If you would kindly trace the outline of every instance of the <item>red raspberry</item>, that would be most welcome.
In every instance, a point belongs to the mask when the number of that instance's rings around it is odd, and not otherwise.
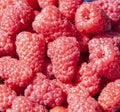
[[[84,1],[82,0],[59,0],[59,9],[63,15],[67,17],[69,19],[74,19],[75,15],[75,13],[80,4]]]
[[[25,32],[22,32],[17,35],[16,42],[16,50],[19,56],[19,58],[21,61],[25,61],[25,63],[29,65],[36,74],[36,72],[40,72],[42,71],[44,59],[45,53],[46,49],[45,51],[46,44],[42,34],[37,34],[24,31]]]
[[[75,26],[72,25],[61,13],[58,8],[52,5],[48,5],[50,6],[47,6],[44,8],[43,9],[36,17],[32,25],[34,30],[38,33],[42,33],[43,34],[47,41],[48,42],[57,38],[60,36],[75,36],[76,34],[76,30]]]
[[[102,111],[99,105],[95,99],[91,97],[88,93],[84,88],[80,88],[74,87],[73,89],[72,87],[69,93],[67,98],[68,104],[68,112],[102,112]]]
[[[64,94],[62,90],[59,86],[55,84],[55,82],[48,79],[40,78],[42,79],[38,78],[37,78],[35,82],[33,79],[33,83],[27,86],[26,90],[25,91],[25,96],[29,98],[31,101],[44,105],[48,107],[53,107],[59,105],[61,105],[63,103],[64,99]],[[44,76],[39,76],[42,77]],[[38,79],[38,83],[37,81]]]
[[[98,98],[98,102],[105,112],[117,112],[117,108],[118,110],[120,107],[120,79],[117,80],[113,82],[108,83],[106,87],[104,88],[103,89]]]
[[[111,38],[108,34],[107,36],[103,38],[104,37],[100,35],[99,35],[95,37],[98,37],[96,38],[94,38],[90,40],[88,46],[89,44],[89,51],[90,53],[89,58],[90,62],[94,63],[94,65],[98,67],[96,67],[97,72],[99,72],[99,74],[111,80],[115,80],[119,78],[120,78],[120,71],[119,73],[120,69],[120,36],[118,37]],[[97,38],[99,37],[103,37],[101,38]],[[109,36],[110,38],[106,37]]]
[[[23,96],[19,96],[15,98],[12,103],[11,111],[14,112],[35,112],[34,109],[34,103],[33,103],[27,98]]]
[[[43,8],[49,5],[55,5],[56,7],[58,0],[38,0],[39,5],[42,9]]]
[[[52,70],[54,70],[52,68],[52,64],[50,59],[49,58],[45,58],[45,60],[43,70],[43,74],[47,76],[47,78],[52,79],[54,79],[55,78]]]
[[[110,19],[112,23],[112,24],[116,24],[120,23],[120,0],[96,0],[95,2],[100,8],[104,10],[106,14]]]
[[[13,99],[16,97],[16,93],[12,90],[6,86],[4,85],[0,85],[0,111],[2,111],[2,112],[11,107]]]
[[[77,66],[78,61],[80,54],[80,50],[79,45],[75,37],[68,37],[62,36],[58,38],[52,42],[51,41],[48,45],[48,52],[47,50],[48,57],[50,57],[52,61],[53,68],[53,72],[56,78],[63,82],[70,82],[72,79],[74,75],[76,66]]]
[[[0,57],[5,56],[3,55],[7,55],[14,56],[15,54],[15,45],[14,41],[11,36],[10,36],[4,31],[0,29]]]
[[[77,74],[78,76],[75,75],[76,79],[77,77],[76,81],[78,82],[78,86],[82,86],[86,88],[86,89],[89,93],[91,96],[95,96],[99,91],[100,87],[100,79],[101,79],[99,75],[96,71],[96,67],[91,63],[87,64],[88,63],[82,63],[80,69],[79,68],[79,73]]]
[[[48,112],[48,110],[42,105],[36,104],[34,107],[34,112]]]
[[[104,11],[97,7],[98,6],[91,2],[87,3],[89,2],[84,2],[84,3],[80,5],[80,6],[77,10],[75,16],[75,24],[79,32],[88,33],[94,34],[102,32],[109,30],[110,30],[111,26],[110,22]]]
[[[30,25],[33,20],[34,16],[34,14],[32,8],[30,7],[28,3],[23,0],[19,0],[14,3],[16,4],[12,4],[8,6],[5,10],[1,20],[1,29],[12,35],[17,33],[24,29],[24,28],[28,27],[29,23]]]
[[[5,80],[6,84],[15,87],[13,86],[17,87],[15,86],[20,87],[25,87],[29,84],[32,79],[33,75],[33,73],[31,69],[28,65],[25,64],[25,62],[21,62],[17,60],[10,57],[6,57],[8,56],[0,58],[0,76]]]
[[[57,106],[51,109],[50,110],[49,112],[67,112],[67,108],[66,108],[62,106]]]
[[[34,9],[39,9],[38,0],[26,0],[30,6]]]

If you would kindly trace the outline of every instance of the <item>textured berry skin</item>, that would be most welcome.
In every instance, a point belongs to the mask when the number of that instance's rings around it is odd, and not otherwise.
[[[77,78],[76,81],[78,85],[79,86],[83,86],[85,89],[86,87],[86,89],[91,96],[95,96],[99,91],[100,87],[100,80],[101,82],[99,74],[96,72],[96,68],[92,63],[86,64],[88,63],[82,63],[80,69],[79,68],[79,73],[77,75],[79,76],[74,76]]]
[[[46,49],[45,50],[46,46],[46,43],[44,38],[42,34],[37,34],[24,31],[25,32],[22,32],[17,35],[16,42],[16,50],[18,54],[19,58],[21,61],[25,61],[26,64],[30,66],[35,73],[37,72],[41,72],[43,67],[44,58]]]
[[[75,17],[75,22],[76,28],[77,28],[79,32],[94,34],[102,32],[109,30],[110,30],[111,26],[110,21],[103,10],[99,8],[98,7],[98,6],[91,2],[87,3],[89,2],[84,2],[84,3],[80,5],[76,12]]]
[[[14,39],[13,41],[12,36],[10,36],[4,31],[0,29],[0,57],[5,56],[3,55],[7,55],[14,56],[15,54],[15,48]]]
[[[6,8],[4,11],[4,13],[1,19],[1,26],[0,24],[1,29],[12,35],[13,35],[19,32],[27,27],[28,27],[29,24],[33,21],[34,15],[32,8],[30,7],[28,3],[23,0],[19,0],[14,3],[16,4],[12,4],[7,7]]]
[[[23,96],[19,96],[15,98],[12,103],[11,111],[14,112],[34,112],[34,103],[33,103],[27,98]]]
[[[104,10],[106,14],[110,19],[112,23],[112,24],[116,24],[120,23],[120,0],[96,0],[95,2],[100,8]]]
[[[108,83],[106,87],[104,87],[100,94],[98,98],[98,102],[105,112],[116,112],[117,110],[118,108],[119,110],[120,104],[120,79],[117,80],[113,82]]]
[[[111,36],[107,35],[106,37],[99,35],[97,36],[96,37],[96,38],[91,39],[89,42],[89,51],[90,53],[89,58],[90,62],[94,63],[94,64],[97,68],[96,67],[97,72],[103,76],[111,80],[115,80],[119,78],[120,78],[120,37],[116,38],[118,37],[111,38]],[[102,37],[103,38],[98,38],[98,37]]]
[[[15,91],[11,90],[11,89],[4,85],[0,85],[0,111],[4,111],[9,108],[11,107],[13,99],[17,96],[16,95]]]
[[[38,0],[39,5],[42,9],[43,8],[49,5],[55,5],[56,7],[58,0]]]
[[[48,5],[50,6],[47,6],[44,8],[43,9],[35,18],[35,20],[34,20],[32,25],[34,30],[38,33],[42,33],[46,39],[47,42],[51,41],[61,36],[75,36],[76,34],[76,30],[75,26],[70,23],[71,22],[67,20],[61,13],[58,8],[52,5]]]
[[[33,73],[30,67],[25,64],[25,62],[21,62],[13,58],[9,57],[5,56],[7,57],[4,57],[0,58],[0,77],[1,77],[5,80],[6,84],[6,85],[10,85],[14,87],[14,86],[17,87],[15,86],[20,87],[25,87],[29,84],[32,79],[33,75]]]
[[[34,107],[34,112],[48,112],[48,110],[42,105],[36,104]]]
[[[85,89],[86,88],[82,88],[74,87],[73,89],[72,87],[69,93],[67,98],[68,104],[68,112],[102,112],[102,111],[98,103],[95,99],[91,97]]]
[[[80,4],[84,1],[82,0],[59,0],[59,9],[64,16],[68,19],[74,19],[75,15],[75,13]]]
[[[67,109],[65,107],[61,106],[57,106],[55,107],[51,109],[50,108],[50,112],[67,112]]]
[[[29,98],[31,101],[44,105],[48,107],[52,107],[57,106],[62,104],[64,100],[64,94],[61,88],[58,86],[52,81],[51,80],[42,78],[40,80],[41,75],[40,77],[36,79],[36,81],[33,80],[33,84],[31,84],[28,86],[27,87],[25,91],[25,96]],[[38,79],[38,83],[37,81]]]
[[[68,37],[62,36],[58,38],[52,42],[51,41],[48,45],[48,49],[47,53],[49,58],[51,58],[52,62],[53,70],[53,72],[56,78],[63,82],[70,82],[72,79],[74,75],[76,66],[77,65],[80,54],[80,50],[79,45],[75,37]]]
[[[30,6],[34,9],[39,9],[38,0],[26,0]]]

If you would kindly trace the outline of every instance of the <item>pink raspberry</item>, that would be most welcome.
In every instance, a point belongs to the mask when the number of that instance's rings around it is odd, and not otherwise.
[[[66,16],[67,19],[74,19],[76,11],[79,6],[83,1],[84,0],[59,0],[59,9],[64,16]]]
[[[15,56],[15,44],[13,39],[12,36],[9,36],[8,33],[7,33],[4,31],[0,29],[0,44],[1,42],[0,47],[0,57],[7,55],[14,56]]]
[[[33,20],[34,16],[33,10],[32,9],[29,5],[28,3],[23,0],[19,0],[15,2],[15,4],[8,5],[4,11],[4,13],[1,19],[1,26],[0,26],[2,30],[3,30],[12,35],[14,34],[14,35],[22,30],[23,30],[30,25]]]
[[[9,57],[5,56],[7,57],[4,57],[0,58],[0,77],[2,77],[5,81],[7,86],[8,85],[9,85],[14,88],[14,86],[17,87],[25,87],[29,84],[32,79],[33,75],[33,73],[31,69],[28,65],[25,64],[25,62],[19,61],[13,58]]]
[[[105,112],[117,112],[117,108],[118,110],[120,107],[120,79],[117,80],[113,82],[108,83],[106,87],[104,87],[100,94],[98,98],[98,102]]]
[[[60,105],[63,103],[65,95],[64,94],[61,88],[57,85],[56,84],[55,82],[48,79],[44,79],[43,76],[41,76],[39,77],[39,75],[37,76],[38,78],[36,79],[35,77],[35,82],[33,79],[33,83],[27,86],[26,90],[25,91],[25,96],[29,98],[31,101],[44,105],[48,107],[52,107]],[[41,79],[40,77],[42,77]]]
[[[48,45],[48,49],[47,53],[49,58],[51,58],[52,62],[53,70],[53,72],[56,78],[63,82],[70,82],[72,79],[74,75],[76,66],[77,66],[78,60],[80,55],[80,51],[79,44],[75,37],[68,37],[62,36],[58,38],[52,42],[51,41]]]
[[[98,6],[91,2],[87,3],[89,2],[84,2],[84,3],[80,5],[76,12],[75,17],[75,22],[76,28],[77,28],[79,32],[94,34],[102,32],[109,30],[110,30],[111,26],[110,22],[104,11],[99,8],[98,7]]]
[[[74,87],[73,89],[72,87],[69,93],[67,98],[68,104],[68,112],[102,112],[102,111],[98,103],[95,99],[91,97],[85,89],[86,88],[82,88]]]
[[[101,79],[99,75],[96,70],[96,67],[91,63],[87,64],[86,62],[84,63],[82,63],[80,68],[78,74],[77,74],[73,77],[76,77],[76,81],[78,86],[83,86],[85,89],[86,87],[86,89],[91,96],[94,96],[99,92],[100,88],[100,83]]]
[[[42,9],[43,8],[49,5],[55,5],[56,7],[58,0],[38,0],[39,5]]]
[[[52,5],[48,5],[50,6],[47,6],[44,8],[42,10],[36,17],[32,25],[34,30],[38,33],[42,33],[46,39],[47,42],[51,41],[61,36],[76,36],[76,30],[75,26],[70,23],[71,22],[67,20],[61,13],[58,8]]]
[[[116,37],[117,36],[113,37],[115,35],[108,35],[104,36],[104,33],[101,37],[101,35],[95,36],[97,37],[90,40],[88,46],[89,44],[89,53],[90,51],[89,59],[92,64],[93,62],[96,67],[96,71],[100,73],[99,74],[113,81],[114,80],[118,79],[119,77],[120,79],[120,71],[119,73],[120,69],[120,36]],[[111,38],[112,37],[114,38]]]
[[[112,24],[116,24],[120,23],[120,0],[96,0],[95,2],[100,8],[104,10],[106,14],[110,19],[112,23]]]
[[[46,49],[46,43],[44,39],[42,34],[37,34],[24,31],[25,32],[22,32],[17,35],[16,42],[16,50],[18,54],[19,58],[21,61],[25,61],[26,64],[30,66],[35,73],[37,72],[41,72],[43,67],[44,58]]]
[[[12,90],[8,87],[4,85],[0,85],[0,111],[2,111],[2,112],[11,107],[13,99],[17,96],[16,95],[15,91]]]

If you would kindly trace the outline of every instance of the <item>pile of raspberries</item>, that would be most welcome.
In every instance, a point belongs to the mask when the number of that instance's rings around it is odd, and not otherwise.
[[[0,0],[0,112],[120,112],[120,0]]]

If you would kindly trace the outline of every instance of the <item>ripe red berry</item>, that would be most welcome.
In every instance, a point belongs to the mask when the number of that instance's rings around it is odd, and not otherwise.
[[[67,19],[74,19],[76,11],[79,6],[83,1],[84,0],[59,0],[59,9],[64,16],[66,16]]]
[[[58,38],[52,42],[51,41],[48,45],[48,52],[47,50],[48,57],[50,57],[52,62],[53,70],[53,72],[56,78],[63,82],[70,82],[72,79],[74,75],[76,66],[77,65],[80,54],[80,51],[79,44],[76,39],[75,37],[67,37],[63,36]]]
[[[67,20],[61,13],[58,8],[52,5],[49,5],[42,9],[42,11],[36,16],[34,21],[32,25],[34,30],[38,33],[42,33],[46,39],[47,42],[51,41],[61,36],[76,36],[76,30],[75,26],[70,23],[71,22]]]
[[[23,31],[25,32],[22,32],[17,35],[16,42],[16,50],[18,54],[19,58],[21,61],[25,61],[26,64],[30,66],[35,73],[40,72],[42,71],[43,67],[44,58],[46,49],[45,50],[46,46],[46,43],[44,38],[42,34],[31,33],[29,32]]]
[[[0,111],[2,111],[2,112],[11,107],[13,99],[17,96],[16,95],[15,91],[12,90],[8,87],[4,85],[0,85]]]
[[[91,2],[92,3],[88,2],[90,3],[86,2],[84,2],[84,3],[80,5],[76,12],[75,17],[75,22],[76,28],[77,28],[79,32],[94,34],[102,32],[109,30],[110,30],[111,26],[110,22],[104,11],[102,9],[98,8],[98,6]]]
[[[116,37],[112,38],[109,36],[107,37],[106,35],[106,38],[97,38],[99,37],[95,38],[94,38],[90,40],[88,46],[89,44],[89,51],[90,53],[89,58],[90,62],[94,63],[94,64],[96,67],[97,72],[99,72],[99,74],[111,80],[115,80],[119,78],[120,78],[120,71],[119,73],[120,69],[120,40],[119,36],[118,38]],[[100,37],[102,36],[97,35]]]
[[[107,86],[104,87],[100,94],[98,98],[98,102],[102,108],[105,112],[116,112],[117,110],[118,108],[119,110],[120,104],[120,79],[117,80],[113,82],[108,83]]]

